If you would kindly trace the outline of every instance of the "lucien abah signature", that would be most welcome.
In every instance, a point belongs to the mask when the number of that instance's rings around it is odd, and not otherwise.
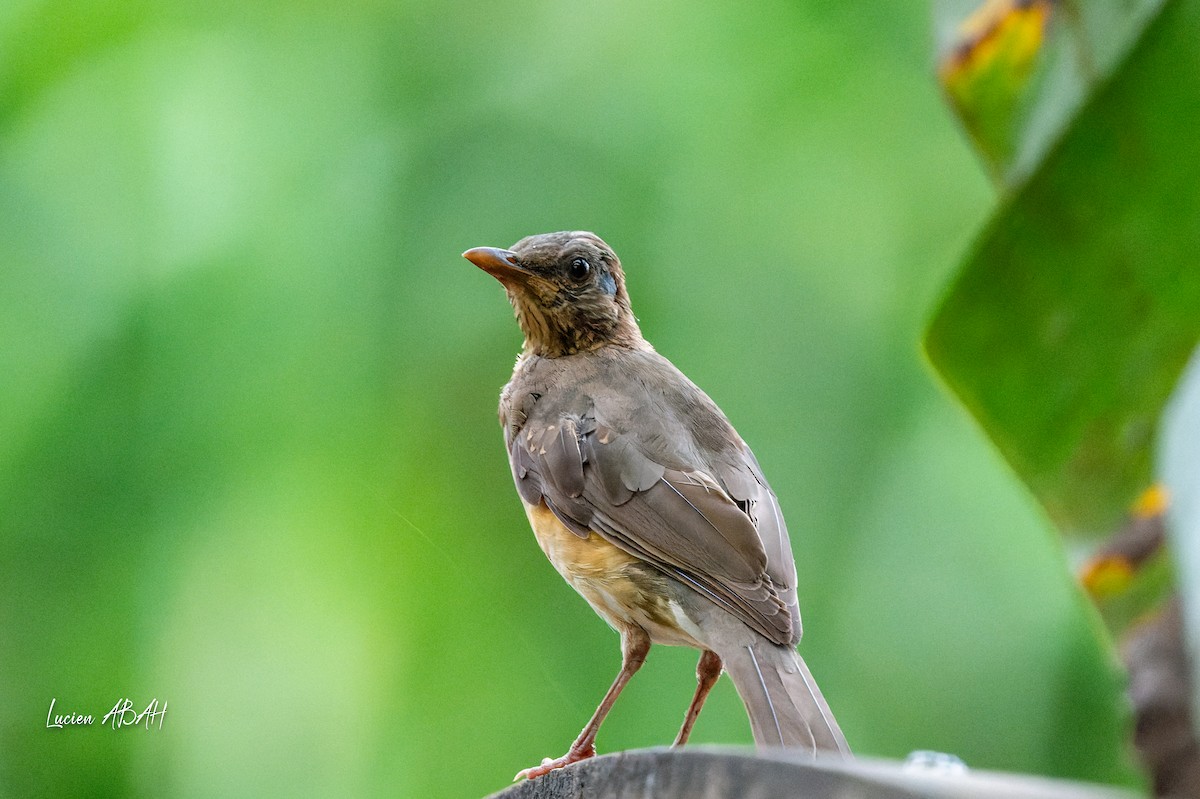
[[[161,729],[167,709],[167,704],[165,700],[160,704],[156,697],[142,709],[138,709],[130,698],[119,699],[100,721],[102,726],[111,726],[113,730],[142,725],[147,729]],[[95,716],[91,714],[73,712],[55,713],[56,698],[52,698],[47,714],[46,729],[63,729],[74,726],[89,726],[95,724]]]

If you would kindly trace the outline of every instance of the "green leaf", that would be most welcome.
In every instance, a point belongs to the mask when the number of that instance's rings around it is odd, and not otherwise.
[[[1029,3],[987,2],[964,22],[954,45],[939,65],[939,77],[948,99],[973,142],[996,177],[1002,179],[1013,160],[1019,139],[1023,114],[1036,93],[1033,89],[1034,77],[1045,64],[1043,50],[1052,7],[1048,0],[1039,0]]]
[[[1162,407],[1200,333],[1200,274],[1194,264],[1200,245],[1200,140],[1200,103],[1179,101],[1200,95],[1200,56],[1193,37],[1200,24],[1200,1],[1166,2],[1109,82],[1091,97],[1069,130],[1029,180],[993,218],[932,320],[924,343],[930,359],[1062,528],[1072,531],[1102,531],[1111,528],[1151,477],[1150,445]]]
[[[981,4],[959,0],[940,0],[937,5],[942,29],[955,31],[944,39],[937,73],[946,97],[995,181],[1008,189],[1020,184],[1038,165],[1088,95],[1088,90],[1112,71],[1149,18],[1161,6],[1161,0],[1087,2],[1040,0],[987,0]]]

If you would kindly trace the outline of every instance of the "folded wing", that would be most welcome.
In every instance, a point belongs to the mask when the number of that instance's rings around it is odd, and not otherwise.
[[[523,500],[532,504],[543,501],[568,529],[581,536],[596,533],[698,591],[777,644],[794,644],[800,634],[795,599],[795,572],[786,530],[776,501],[747,449],[742,456],[704,463],[680,463],[680,458],[653,458],[640,441],[605,424],[593,410],[577,416],[561,416],[547,423],[531,419],[509,439],[509,449],[515,482]]]

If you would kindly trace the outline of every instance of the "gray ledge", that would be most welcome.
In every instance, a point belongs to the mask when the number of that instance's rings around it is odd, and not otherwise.
[[[818,759],[781,750],[761,752],[718,747],[692,747],[682,750],[662,748],[629,751],[596,757],[553,772],[537,780],[522,782],[492,795],[487,799],[727,799],[797,799],[801,797],[841,799],[1102,799],[1139,799],[1139,794],[1113,787],[1002,773],[906,766],[895,761]]]

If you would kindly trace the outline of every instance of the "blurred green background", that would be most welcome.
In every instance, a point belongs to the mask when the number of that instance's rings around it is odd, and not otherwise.
[[[995,197],[935,88],[930,13],[923,3],[780,2],[508,4],[8,0],[0,9],[0,794],[110,796],[478,796],[504,786],[519,769],[566,750],[619,666],[617,638],[556,575],[535,545],[512,486],[494,407],[521,340],[500,287],[458,253],[554,229],[592,228],[618,250],[646,337],[712,395],[755,449],[788,515],[800,571],[806,657],[858,753],[899,758],[915,748],[953,751],[975,767],[1128,783],[1119,677],[1046,520],[969,419],[937,386],[917,353],[925,317]],[[669,743],[693,690],[694,652],[657,647],[599,735],[602,751]],[[694,741],[749,744],[748,722],[726,679],[698,723]],[[123,697],[169,702],[161,730],[101,728],[99,717]],[[94,713],[92,727],[44,729],[51,698],[58,712]]]

